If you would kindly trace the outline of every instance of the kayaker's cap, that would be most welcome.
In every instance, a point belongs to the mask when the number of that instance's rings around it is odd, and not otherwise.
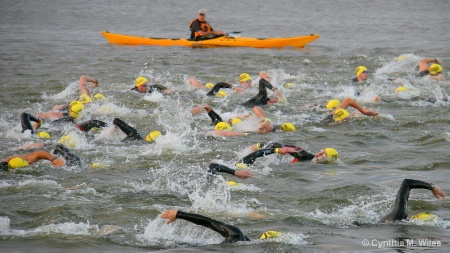
[[[364,66],[358,66],[355,70],[356,77],[357,76],[359,76],[362,72],[367,71],[367,68]]]
[[[262,240],[270,238],[275,238],[279,237],[282,233],[277,231],[268,231],[264,233],[260,236],[260,240]]]
[[[338,154],[337,150],[336,150],[333,148],[325,148],[325,151],[329,161],[336,160],[338,158]]]
[[[435,63],[435,64],[430,65],[429,69],[429,73],[432,75],[435,75],[441,73],[442,69],[442,66],[438,64]]]
[[[198,15],[206,16],[206,10],[202,9],[201,9],[198,11]]]
[[[220,91],[216,93],[216,97],[220,97],[219,98],[227,96],[227,93],[224,91]]]
[[[10,169],[14,169],[28,166],[30,164],[27,161],[22,158],[18,157],[14,157],[16,158],[12,158],[8,163],[8,168]]]
[[[214,87],[214,84],[212,83],[207,83],[206,82],[205,87],[211,89]]]
[[[327,103],[326,108],[329,109],[334,109],[338,107],[340,103],[340,101],[336,99],[332,99],[334,100],[331,100]]]
[[[38,133],[37,132],[37,136],[40,138],[45,139],[50,139],[51,137],[49,133],[43,131]]]
[[[400,86],[395,90],[396,94],[398,92],[405,91],[408,89],[404,86]]]
[[[87,103],[93,102],[92,101],[91,97],[86,94],[82,94],[79,99],[78,101],[79,101],[84,104]]]
[[[103,94],[99,93],[98,93],[94,95],[94,100],[106,100],[106,98]]]
[[[338,122],[344,120],[349,117],[350,117],[350,113],[346,110],[344,109],[340,109],[336,111],[333,118],[334,118],[334,122]]]
[[[161,132],[157,130],[151,132],[146,136],[145,140],[148,142],[154,142],[161,134]]]
[[[216,130],[227,130],[231,131],[232,129],[232,127],[226,122],[220,122],[216,124],[215,129]]]
[[[242,73],[241,75],[240,73],[239,80],[241,82],[247,82],[245,81],[251,80],[251,76],[250,75],[246,73]]]
[[[288,122],[284,123],[281,126],[281,130],[287,132],[295,131],[296,129],[296,128],[292,123]]]
[[[147,83],[148,81],[148,79],[144,77],[141,76],[139,77],[135,80],[135,86],[138,87],[143,85]]]

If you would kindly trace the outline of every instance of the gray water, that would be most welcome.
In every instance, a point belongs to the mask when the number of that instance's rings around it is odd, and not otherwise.
[[[439,216],[435,222],[405,222],[381,224],[376,221],[391,209],[401,179],[412,178],[435,183],[448,193],[450,124],[449,103],[444,101],[450,91],[450,81],[439,82],[415,76],[417,63],[424,56],[442,60],[446,79],[450,78],[448,73],[450,30],[450,1],[209,1],[205,2],[191,1],[4,1],[0,2],[0,65],[1,107],[0,136],[1,158],[26,153],[15,148],[40,139],[21,132],[19,115],[23,112],[36,113],[49,111],[52,105],[66,103],[79,97],[78,80],[81,74],[99,79],[100,85],[93,93],[99,92],[108,97],[107,102],[91,104],[78,120],[98,119],[110,123],[117,116],[137,128],[143,136],[156,128],[164,134],[156,143],[122,144],[123,134],[109,127],[100,133],[83,134],[70,125],[52,125],[48,119],[41,128],[50,133],[54,143],[66,133],[78,140],[73,150],[88,163],[101,163],[104,167],[82,171],[78,168],[52,169],[48,162],[42,161],[27,168],[0,174],[0,252],[201,252],[280,252],[423,251],[448,252],[450,202],[436,200],[428,190],[412,190],[410,198],[410,214],[427,211]],[[211,129],[207,115],[192,116],[187,112],[191,107],[206,101],[225,117],[249,110],[236,105],[256,94],[256,89],[245,94],[228,93],[226,98],[204,98],[205,91],[190,89],[187,78],[193,75],[203,82],[227,81],[237,84],[237,76],[243,72],[250,73],[256,86],[257,72],[263,70],[273,77],[273,83],[287,99],[287,103],[263,107],[275,125],[288,121],[297,124],[297,132],[249,136],[242,138],[220,138],[205,135]],[[189,37],[188,25],[200,8],[208,9],[208,19],[214,28],[225,31],[242,31],[245,37],[284,37],[317,33],[322,37],[301,49],[268,49],[234,48],[196,49],[172,47],[129,47],[108,44],[99,33],[105,30],[133,35],[164,37]],[[250,145],[263,141],[277,141],[299,146],[314,153],[325,147],[336,147],[340,156],[337,164],[289,163],[289,157],[273,156],[259,159],[251,168],[255,177],[243,180],[224,175],[208,181],[206,168],[211,161],[231,166],[247,153]],[[199,213],[238,226],[253,242],[223,245],[219,235],[208,229],[179,221],[166,226],[158,214],[169,208]],[[363,92],[357,101],[381,113],[375,117],[361,116],[343,125],[325,126],[317,124],[328,112],[302,109],[302,105],[352,97],[356,89]],[[145,75],[151,82],[170,86],[174,92],[168,95],[130,93],[135,77]],[[357,65],[367,65],[370,74],[367,82],[355,85],[349,82]],[[441,246],[397,246],[391,243],[408,239],[440,242]],[[264,241],[255,240],[268,229],[284,232],[280,238]],[[371,97],[378,95],[392,103],[371,103]],[[249,211],[265,214],[267,218],[248,218]],[[406,93],[394,93],[399,85],[410,87]],[[232,187],[225,183],[231,179],[242,185]],[[371,246],[362,246],[363,239],[370,240]],[[436,103],[426,102],[430,96],[437,98]],[[390,77],[399,77],[397,82],[386,81]],[[282,85],[289,82],[293,84],[289,89]]]

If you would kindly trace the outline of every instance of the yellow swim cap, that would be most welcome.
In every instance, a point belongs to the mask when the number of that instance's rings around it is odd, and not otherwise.
[[[249,167],[245,164],[241,162],[239,164],[238,162],[235,166],[239,168],[244,169],[248,168]]]
[[[231,131],[232,129],[232,127],[226,122],[220,122],[216,124],[215,129],[216,130],[227,130]]]
[[[215,85],[212,83],[206,83],[205,86],[206,87],[210,89],[212,89]]]
[[[220,91],[216,93],[216,97],[220,97],[218,98],[223,97],[227,96],[227,93],[225,91]]]
[[[72,101],[70,104],[69,109],[69,113],[70,117],[75,118],[77,118],[79,113],[84,109],[84,107],[82,103],[78,101]]]
[[[326,106],[327,109],[334,109],[338,107],[341,102],[339,100],[335,99],[328,101],[327,105]]]
[[[242,122],[241,121],[239,118],[233,118],[229,121],[231,121],[231,126],[233,126]]]
[[[148,81],[148,79],[144,77],[141,76],[139,77],[135,80],[135,85],[136,87],[146,84]]]
[[[293,84],[289,82],[289,83],[284,84],[283,86],[286,88],[288,88],[292,86]]]
[[[367,71],[367,68],[364,66],[358,66],[355,70],[356,77],[357,76],[359,76],[363,71]]]
[[[106,100],[106,98],[103,94],[99,93],[98,93],[94,95],[94,100]]]
[[[152,142],[156,140],[161,134],[161,132],[157,130],[151,132],[146,136],[145,140],[148,142]]]
[[[250,75],[246,73],[242,73],[241,75],[240,73],[239,80],[241,82],[247,82],[245,81],[251,80],[251,76]]]
[[[100,163],[92,163],[89,168],[103,168],[106,166],[104,164]]]
[[[442,69],[442,66],[438,64],[435,63],[435,64],[430,65],[429,69],[429,73],[432,75],[435,75],[441,73]]]
[[[411,221],[413,219],[417,219],[423,221],[429,221],[427,222],[435,221],[437,217],[435,215],[427,213],[420,213],[415,215],[414,215],[410,217]]]
[[[350,117],[350,113],[346,110],[344,109],[340,109],[336,111],[334,115],[334,121],[337,122],[341,121],[349,117]]]
[[[46,132],[41,132],[37,133],[37,136],[44,139],[48,139],[51,138],[50,134]]]
[[[275,238],[279,237],[282,233],[277,231],[268,231],[266,232],[261,235],[260,240],[262,240],[270,238]]]
[[[292,123],[286,122],[287,123],[283,123],[281,126],[281,130],[287,132],[295,131],[296,129],[296,128]]]
[[[58,141],[58,143],[62,144],[66,146],[68,146],[72,148],[74,148],[76,146],[76,142],[73,136],[69,135],[65,135],[61,137]]]
[[[241,184],[239,183],[237,183],[233,181],[227,181],[227,184],[231,186],[237,186]]]
[[[86,94],[82,94],[79,99],[78,101],[79,101],[84,104],[87,103],[93,102],[92,101],[91,97]]]
[[[338,152],[333,148],[325,148],[325,151],[327,155],[329,161],[330,160],[336,160],[338,157]]]
[[[405,91],[408,89],[404,86],[400,86],[394,91],[397,92]]]
[[[14,157],[16,158],[12,158],[8,163],[8,168],[10,169],[14,169],[28,166],[30,164],[27,161],[22,158],[18,157]]]

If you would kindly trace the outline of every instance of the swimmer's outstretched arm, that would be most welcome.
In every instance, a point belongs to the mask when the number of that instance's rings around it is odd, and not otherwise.
[[[364,108],[357,103],[354,99],[350,98],[346,98],[333,112],[333,115],[335,111],[339,109],[346,109],[350,106],[352,106],[363,114],[369,116],[374,116],[378,115],[378,112],[375,111],[367,108]]]
[[[223,165],[218,164],[214,163],[211,163],[208,168],[210,173],[215,174],[218,172],[225,173],[244,179],[248,178],[253,176],[253,173],[251,171],[245,170],[235,170]]]
[[[161,214],[161,218],[167,218],[168,220],[166,224],[173,222],[178,218],[191,222],[197,225],[203,226],[209,228],[225,237],[227,242],[244,241],[251,241],[248,237],[244,235],[240,229],[234,226],[212,219],[208,217],[197,214],[190,213],[174,210],[166,210]]]
[[[205,95],[209,96],[213,96],[222,88],[230,88],[231,90],[232,86],[233,85],[224,82],[220,82],[216,84],[215,84],[213,88]]]
[[[92,88],[98,87],[99,84],[97,80],[92,78],[91,77],[82,75],[81,77],[80,75],[80,90],[81,94],[85,94],[91,97],[91,94],[87,86],[88,82],[91,82],[92,84]]]
[[[409,197],[410,190],[418,188],[427,189],[431,190],[436,198],[441,199],[446,197],[445,193],[438,187],[433,184],[428,183],[423,181],[410,179],[404,179],[397,194],[396,201],[392,211],[387,215],[381,219],[381,222],[390,221],[402,220],[407,218],[407,204]]]
[[[299,148],[290,146],[283,147],[279,148],[277,146],[279,145],[274,145],[274,147],[260,149],[251,153],[243,158],[238,162],[243,163],[246,165],[250,165],[254,163],[256,159],[256,158],[276,153],[283,154],[287,154],[294,153],[299,151]]]

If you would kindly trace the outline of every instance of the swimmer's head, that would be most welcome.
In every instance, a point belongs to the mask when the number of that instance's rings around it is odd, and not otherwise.
[[[106,98],[103,94],[99,93],[98,93],[94,95],[94,100],[106,100]]]
[[[249,167],[245,164],[241,162],[239,164],[238,162],[235,166],[239,168],[244,169],[248,168]]]
[[[207,88],[212,89],[215,85],[212,83],[206,83],[205,86]]]
[[[288,122],[284,123],[281,126],[281,130],[287,132],[295,131],[296,129],[296,128],[292,123]]]
[[[282,233],[277,231],[267,231],[260,236],[260,240],[262,240],[270,238],[275,238],[279,237]]]
[[[148,79],[144,77],[141,76],[139,77],[135,80],[135,86],[138,87],[143,85],[147,83],[148,81]]]
[[[239,186],[240,184],[233,181],[227,181],[227,184],[230,186]]]
[[[231,131],[232,129],[232,127],[226,122],[220,122],[216,124],[215,129],[216,130],[226,130]]]
[[[324,164],[337,160],[338,156],[338,152],[333,148],[327,148],[320,150],[314,157],[312,161],[312,162]]]
[[[220,97],[219,98],[227,96],[227,93],[224,91],[220,91],[216,93],[216,97]]]
[[[241,82],[245,82],[251,80],[251,76],[250,75],[246,73],[242,73],[241,75],[240,73],[239,80]]]
[[[361,75],[365,70],[367,73],[367,68],[364,66],[359,66],[355,69],[355,73],[357,77],[358,76]]]
[[[37,133],[37,135],[38,137],[43,139],[47,139],[51,138],[50,134],[46,132],[42,132],[44,131]]]
[[[289,82],[287,84],[286,82],[283,86],[283,87],[288,88],[292,86],[293,84]]]
[[[58,141],[58,143],[62,144],[66,146],[68,146],[72,148],[74,148],[76,146],[76,142],[75,138],[71,135],[65,135],[61,137]]]
[[[334,122],[339,122],[344,120],[350,117],[350,113],[347,110],[343,109],[339,109],[334,113],[333,120],[334,118]]]
[[[436,75],[440,73],[441,73],[442,69],[443,70],[441,65],[440,65],[436,63],[431,65],[430,64],[429,71],[430,75]]]
[[[333,161],[338,159],[338,154],[337,150],[336,150],[333,148],[325,148],[325,150],[327,157],[329,161]]]
[[[406,91],[408,89],[404,86],[400,86],[395,90],[396,94],[398,92]]]
[[[157,130],[150,132],[145,138],[146,141],[149,142],[154,142],[161,134],[161,132]]]
[[[435,215],[427,213],[421,213],[411,216],[410,220],[414,220],[414,219],[423,221],[427,222],[431,222],[435,221],[437,217]]]
[[[326,108],[330,110],[333,109],[337,108],[341,102],[339,100],[335,99],[328,101],[327,106],[326,104]]]
[[[86,94],[82,94],[79,99],[78,101],[79,101],[84,104],[92,102],[92,101],[91,97]]]
[[[91,168],[103,168],[106,166],[104,164],[100,163],[93,163],[88,167]]]
[[[241,123],[241,120],[238,118],[233,118],[229,120],[228,123],[232,126],[236,125],[237,124]]]
[[[69,116],[73,118],[77,118],[79,114],[84,108],[83,104],[81,102],[77,101],[72,101],[69,106]]]
[[[8,163],[8,168],[11,169],[21,168],[24,167],[29,166],[29,163],[25,160],[24,159],[19,157],[14,157],[16,158],[12,158]]]

